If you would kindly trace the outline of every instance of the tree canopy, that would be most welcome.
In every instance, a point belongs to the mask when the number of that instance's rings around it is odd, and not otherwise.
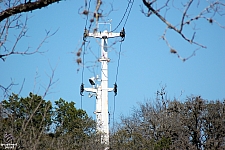
[[[81,148],[85,146],[84,143],[88,141],[91,137],[95,135],[95,121],[90,117],[87,114],[84,110],[78,109],[75,108],[75,102],[67,102],[62,99],[55,101],[55,106],[53,107],[51,102],[45,100],[40,96],[30,93],[28,97],[24,98],[20,97],[16,94],[11,95],[8,100],[5,100],[0,103],[0,119],[1,123],[0,128],[0,140],[2,143],[6,142],[4,139],[4,133],[10,133],[13,137],[13,143],[17,143],[18,148],[33,149],[45,149],[49,148],[60,149],[62,148],[67,149],[76,148]]]
[[[192,96],[187,98],[183,103],[175,99],[173,100],[169,100],[164,98],[158,99],[153,102],[148,101],[140,104],[138,108],[134,109],[133,113],[130,116],[121,118],[121,123],[119,123],[117,127],[117,131],[112,135],[111,140],[113,149],[144,149],[148,150],[153,149],[155,150],[160,149],[192,149],[196,150],[207,149],[224,149],[225,147],[225,101],[208,101],[203,99],[199,96]]]
[[[176,99],[172,100],[165,98],[165,94],[161,93],[155,101],[147,101],[139,104],[139,107],[133,109],[133,113],[128,116],[121,116],[121,120],[117,124],[111,128],[110,137],[110,149],[149,149],[194,149],[198,150],[205,149],[225,149],[225,101],[221,101],[217,100],[213,101],[204,100],[199,96],[191,96],[182,102]],[[103,149],[105,146],[100,143],[100,134],[96,130],[96,123],[84,110],[75,108],[75,103],[66,101],[62,99],[56,100],[54,107],[50,101],[43,100],[41,96],[30,93],[28,97],[24,98],[12,93],[8,100],[5,100],[0,103],[0,141],[3,143],[17,143],[17,148],[22,149]],[[11,135],[12,138],[10,142],[4,135]]]

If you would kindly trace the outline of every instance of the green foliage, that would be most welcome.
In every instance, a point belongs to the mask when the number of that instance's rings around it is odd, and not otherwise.
[[[41,128],[41,125],[46,127],[48,130],[51,123],[51,110],[52,106],[50,101],[46,102],[39,96],[31,94],[30,92],[29,97],[25,98],[19,98],[17,94],[12,94],[9,98],[9,100],[6,100],[2,101],[2,105],[4,109],[3,115],[4,115],[5,120],[10,119],[14,121],[9,127],[13,128],[18,132],[26,130],[27,126],[25,125],[30,125],[35,126],[36,129]]]
[[[88,116],[84,110],[78,109],[77,110],[74,106],[75,104],[76,103],[72,102],[69,103],[62,99],[59,100],[54,103],[56,104],[55,113],[56,115],[54,120],[58,127],[60,127],[65,130],[61,131],[65,134],[76,130],[83,126],[83,120],[87,120],[88,118]]]
[[[27,145],[23,142],[29,139],[40,139],[42,134],[45,132],[49,131],[50,127],[52,123],[51,119],[52,111],[52,106],[50,101],[46,101],[41,98],[43,97],[30,93],[28,97],[24,98],[19,98],[18,95],[14,94],[11,95],[8,100],[3,100],[1,104],[3,109],[2,108],[1,115],[1,120],[3,123],[1,127],[1,139],[2,139],[5,132],[8,132],[12,134],[15,140],[14,141],[22,144],[19,146],[23,146]],[[34,143],[32,144],[36,144],[38,143]]]
[[[155,142],[154,147],[155,150],[163,150],[166,149],[164,150],[168,149],[169,149],[169,148],[172,143],[170,138],[168,138],[162,137],[160,140]]]
[[[85,111],[81,109],[77,109],[74,107],[75,103],[73,102],[67,102],[62,99],[57,100],[59,101],[55,101],[56,106],[55,109],[55,115],[53,119],[55,124],[56,124],[56,129],[55,136],[61,140],[63,141],[63,145],[68,147],[68,146],[72,148],[77,148],[82,147],[82,143],[84,143],[84,141],[89,139],[94,133],[95,135],[95,122],[89,117]],[[67,139],[69,140],[65,140],[65,138]]]
[[[147,150],[184,149],[225,149],[225,103],[220,101],[209,101],[201,99],[201,97],[188,97],[186,101],[180,102],[175,100],[171,101],[164,99],[165,96],[160,95],[161,99],[157,98],[155,104],[147,103],[140,104],[139,109],[134,109],[134,113],[130,116],[121,118],[121,123],[117,125],[116,131],[110,135],[110,148],[118,150],[136,149]],[[8,100],[3,100],[0,104],[0,143],[4,142],[4,133],[7,132],[12,134],[14,138],[14,142],[18,144],[18,149],[62,149],[66,150],[75,149],[81,150],[86,149],[104,149],[104,145],[100,143],[101,135],[96,133],[96,123],[84,110],[75,108],[75,102],[68,102],[62,99],[56,100],[53,108],[50,101],[43,100],[41,96],[30,93],[28,97],[24,98],[12,93]]]
[[[3,143],[4,137],[5,132],[12,134],[14,138],[13,142],[18,144],[18,148],[31,149],[81,149],[82,147],[86,147],[85,142],[89,141],[95,143],[97,142],[92,140],[92,137],[95,137],[95,123],[93,119],[89,117],[85,111],[81,109],[75,109],[75,102],[67,102],[62,99],[55,101],[55,107],[52,107],[52,103],[49,101],[43,100],[41,96],[30,93],[28,97],[24,98],[20,97],[16,94],[11,95],[8,100],[3,100],[0,104],[0,142]]]

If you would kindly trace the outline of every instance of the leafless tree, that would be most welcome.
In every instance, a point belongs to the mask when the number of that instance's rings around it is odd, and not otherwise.
[[[51,32],[46,30],[46,35],[37,47],[34,49],[29,46],[25,47],[21,50],[18,50],[17,46],[24,38],[28,37],[28,33],[27,35],[28,29],[27,24],[29,20],[28,14],[23,13],[28,12],[37,9],[48,6],[48,5],[59,1],[55,0],[46,1],[44,0],[34,1],[28,0],[30,1],[14,0],[2,0],[0,3],[1,3],[0,10],[0,58],[2,61],[6,61],[7,57],[11,55],[29,55],[37,53],[44,53],[40,51],[40,50],[42,46],[48,39],[54,35],[57,31],[56,31],[52,33]],[[2,90],[3,98],[3,99],[9,96],[10,90],[13,86],[18,85],[13,81],[7,85],[1,85],[0,83],[0,89]],[[22,84],[21,89],[23,85],[24,84]]]
[[[1,2],[0,13],[0,39],[1,39],[0,43],[1,51],[0,57],[4,62],[8,56],[11,55],[17,54],[24,55],[30,55],[36,53],[41,53],[39,50],[46,40],[55,34],[57,32],[51,33],[49,32],[51,31],[46,31],[46,35],[35,50],[32,51],[30,47],[24,48],[24,50],[20,51],[17,50],[16,47],[21,40],[23,38],[27,37],[27,32],[28,30],[27,23],[29,19],[28,15],[24,15],[23,12],[27,12],[44,7],[49,6],[47,5],[60,1],[58,0],[52,0],[44,1],[46,0],[33,1],[29,0],[28,2],[19,0],[12,0],[14,1],[9,0],[5,0]],[[11,37],[12,39],[12,33],[10,33],[14,30],[17,30],[17,35],[14,35],[14,41],[9,41],[9,39],[7,38]],[[11,42],[10,43],[14,42],[14,44],[10,44],[11,46],[7,43]]]
[[[145,10],[143,6],[141,6],[141,11],[145,16],[149,17],[153,15],[157,16],[166,26],[165,30],[161,37],[165,42],[170,49],[170,52],[177,55],[182,61],[185,61],[195,55],[196,51],[200,49],[201,48],[205,48],[207,47],[203,44],[202,44],[195,40],[195,37],[198,32],[196,27],[198,23],[196,23],[201,21],[199,20],[204,20],[209,23],[212,24],[216,24],[220,27],[224,29],[225,29],[225,24],[222,24],[215,19],[219,17],[221,18],[225,15],[224,8],[225,10],[225,5],[224,1],[219,0],[205,1],[195,0],[197,1],[191,0],[180,1],[168,0],[163,1],[151,0],[152,1],[143,0],[143,4],[147,9],[147,13]],[[196,46],[196,48],[190,56],[186,57],[181,57],[177,49],[172,46],[171,45],[169,41],[166,37],[168,30],[172,30],[176,33],[181,36],[181,38],[188,42],[189,43]],[[172,20],[168,19],[171,11],[173,11],[176,10],[178,15],[175,23]],[[185,29],[191,29],[192,27],[193,31],[192,36],[188,36],[187,30],[186,32]],[[193,9],[195,10],[193,13]]]
[[[176,100],[171,101],[163,97],[165,99],[156,99],[155,103],[148,102],[140,104],[140,107],[135,109],[131,116],[126,117],[122,117],[119,125],[118,123],[117,131],[111,135],[111,143],[112,148],[119,149],[189,149],[194,149],[198,150],[205,149],[225,149],[225,134],[224,130],[225,124],[224,120],[225,116],[225,107],[224,102],[218,101],[208,101],[203,99],[199,96],[192,96],[187,98],[184,102],[180,102]],[[164,103],[166,100],[166,104]]]

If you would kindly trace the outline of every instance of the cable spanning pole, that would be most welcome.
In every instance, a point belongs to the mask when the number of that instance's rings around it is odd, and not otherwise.
[[[90,78],[89,81],[93,87],[91,88],[84,88],[84,91],[90,92],[89,96],[91,97],[91,96],[95,95],[96,97],[96,111],[95,111],[97,123],[97,129],[98,131],[101,135],[101,143],[104,144],[109,145],[109,129],[108,100],[108,92],[114,91],[114,88],[108,88],[108,63],[110,60],[108,57],[108,50],[107,52],[108,46],[108,41],[107,43],[108,38],[120,37],[125,36],[124,29],[123,30],[119,33],[115,33],[109,32],[106,30],[102,32],[89,33],[88,31],[85,31],[84,35],[91,37],[100,38],[101,40],[101,58],[100,56],[99,61],[101,64],[101,78],[100,83],[101,81],[100,87],[99,85],[95,85],[95,81],[98,80],[98,77]]]

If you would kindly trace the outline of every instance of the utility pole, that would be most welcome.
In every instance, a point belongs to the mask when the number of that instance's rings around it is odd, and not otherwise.
[[[99,77],[93,77],[89,79],[89,81],[92,86],[92,88],[86,88],[82,87],[81,89],[82,93],[83,91],[90,92],[88,97],[92,97],[94,94],[96,97],[96,110],[94,113],[96,114],[97,130],[101,135],[101,143],[104,144],[109,145],[109,126],[108,97],[108,92],[115,91],[115,87],[113,88],[108,88],[108,62],[109,64],[110,60],[108,57],[108,38],[121,37],[124,39],[125,35],[125,33],[124,29],[119,33],[115,33],[109,32],[106,30],[102,32],[99,32],[89,33],[86,29],[84,33],[84,38],[89,37],[101,38],[101,56],[98,60],[101,64],[101,79],[99,80]],[[94,81],[101,81],[100,85],[96,85]]]

